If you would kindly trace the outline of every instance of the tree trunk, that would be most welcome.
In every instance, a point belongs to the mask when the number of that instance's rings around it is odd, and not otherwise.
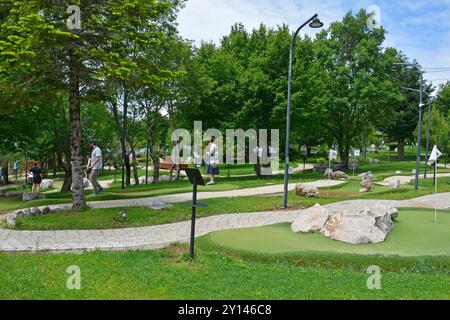
[[[7,160],[5,169],[4,170],[5,184],[9,184],[9,166],[10,162],[11,161]]]
[[[403,160],[404,159],[405,149],[404,140],[402,139],[401,138],[398,142],[398,148],[397,146],[398,152],[398,158],[399,160]]]
[[[129,159],[126,146],[126,137],[124,132],[124,128],[126,124],[120,121],[119,116],[117,105],[115,102],[111,102],[112,109],[114,117],[116,129],[117,129],[120,135],[120,142],[122,154],[122,162],[124,166],[125,170],[125,174],[123,171],[122,173],[123,178],[124,176],[125,184],[129,186],[131,183],[131,179]],[[124,105],[124,111],[127,111],[125,107]],[[124,119],[125,121],[125,116]]]
[[[137,158],[134,146],[129,141],[130,146],[130,149],[132,157],[132,162],[134,177],[136,186],[137,185],[139,185],[139,177],[137,165]]]
[[[69,92],[69,104],[71,127],[71,142],[70,146],[71,152],[71,162],[73,186],[73,209],[78,211],[86,208],[86,204],[84,190],[82,164],[81,135],[80,108],[79,75],[79,61],[72,53],[70,56],[70,69]]]
[[[350,146],[346,145],[344,146],[343,144],[339,143],[339,148],[338,146],[339,154],[341,159],[342,169],[348,169],[349,165],[349,158]]]
[[[149,154],[153,164],[153,179],[152,184],[155,184],[159,182],[159,178],[160,172],[159,173],[160,167],[160,163],[159,158],[156,153],[155,150],[152,132],[153,127],[152,125],[148,125],[147,140],[147,146],[148,150],[147,151]]]

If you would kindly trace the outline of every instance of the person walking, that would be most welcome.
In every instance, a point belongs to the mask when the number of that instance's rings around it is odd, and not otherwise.
[[[0,165],[0,182],[3,181],[3,175],[4,175],[3,171],[3,167],[4,166]]]
[[[35,194],[39,193],[40,189],[40,185],[42,181],[42,171],[39,165],[39,161],[35,160],[33,167],[28,171],[33,174],[32,180],[33,182],[32,193],[36,193]]]
[[[98,147],[96,141],[92,140],[89,142],[89,146],[92,151],[90,161],[87,168],[89,173],[88,178],[92,185],[94,190],[94,196],[104,190],[97,181],[97,180],[100,175],[102,171],[103,166],[102,153],[101,149]]]
[[[14,161],[13,169],[14,175],[16,180],[18,180],[18,175],[19,165],[19,161],[17,160]]]
[[[209,144],[207,148],[206,155],[206,159],[207,165],[206,172],[209,176],[210,181],[206,184],[209,185],[214,185],[215,183],[215,176],[220,174],[219,173],[219,154],[217,145],[215,143],[215,138],[214,136],[209,140]]]

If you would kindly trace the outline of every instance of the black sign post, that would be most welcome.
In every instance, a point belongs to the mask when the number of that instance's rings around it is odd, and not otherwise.
[[[190,256],[193,261],[194,258],[194,251],[195,231],[196,209],[198,207],[207,207],[207,204],[201,203],[197,203],[197,185],[201,185],[205,186],[205,183],[201,174],[198,169],[184,169],[190,181],[193,186],[193,193],[192,202],[185,205],[192,207],[191,231],[190,248]]]

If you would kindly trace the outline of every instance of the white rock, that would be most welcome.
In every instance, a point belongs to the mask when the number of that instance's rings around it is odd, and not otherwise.
[[[332,178],[334,173],[332,169],[331,168],[327,168],[325,171],[324,175],[325,177],[329,177]]]
[[[291,231],[298,233],[298,232],[307,233],[316,231],[320,231],[324,226],[328,220],[332,213],[331,211],[325,208],[318,204],[312,207],[301,212],[298,218],[294,222],[291,226]]]
[[[295,188],[296,192],[297,195],[303,197],[318,197],[320,194],[319,190],[315,187],[310,185],[297,184]]]
[[[7,226],[11,227],[15,227],[16,223],[15,220],[17,219],[13,216],[12,215],[8,216],[6,220]]]
[[[163,201],[159,200],[150,200],[149,204],[148,205],[149,208],[155,210],[162,210],[167,209],[172,207],[172,205]]]
[[[385,235],[379,228],[375,227],[376,221],[374,217],[358,215],[352,215],[344,213],[332,215],[324,227],[320,232],[331,239],[353,244],[379,243],[385,240]]]
[[[50,179],[43,179],[40,185],[40,188],[43,189],[48,189],[54,186],[54,181]]]
[[[348,179],[348,175],[344,172],[342,171],[338,171],[333,173],[332,178],[335,180],[346,180]]]
[[[374,176],[371,171],[364,173],[359,175],[360,178],[361,176],[362,180],[374,180]]]
[[[396,171],[395,174],[398,175],[402,174],[402,171]]]
[[[397,209],[386,206],[374,206],[355,213],[346,211],[337,214],[333,214],[322,229],[321,233],[332,239],[352,244],[356,244],[379,243],[384,241],[393,228],[392,219],[395,219],[398,215]]]
[[[23,193],[22,198],[23,201],[31,201],[39,199],[43,199],[44,197],[44,196],[38,193]]]
[[[397,181],[391,181],[389,184],[391,190],[399,190],[401,185],[401,183],[399,179],[395,180]]]

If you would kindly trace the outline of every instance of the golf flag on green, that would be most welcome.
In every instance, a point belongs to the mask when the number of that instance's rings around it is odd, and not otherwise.
[[[329,158],[330,162],[332,160],[336,160],[337,158],[338,152],[332,149],[331,149],[329,154]]]
[[[437,160],[444,154],[440,151],[439,150],[436,145],[435,145],[430,156],[429,161],[433,163],[437,162]]]

